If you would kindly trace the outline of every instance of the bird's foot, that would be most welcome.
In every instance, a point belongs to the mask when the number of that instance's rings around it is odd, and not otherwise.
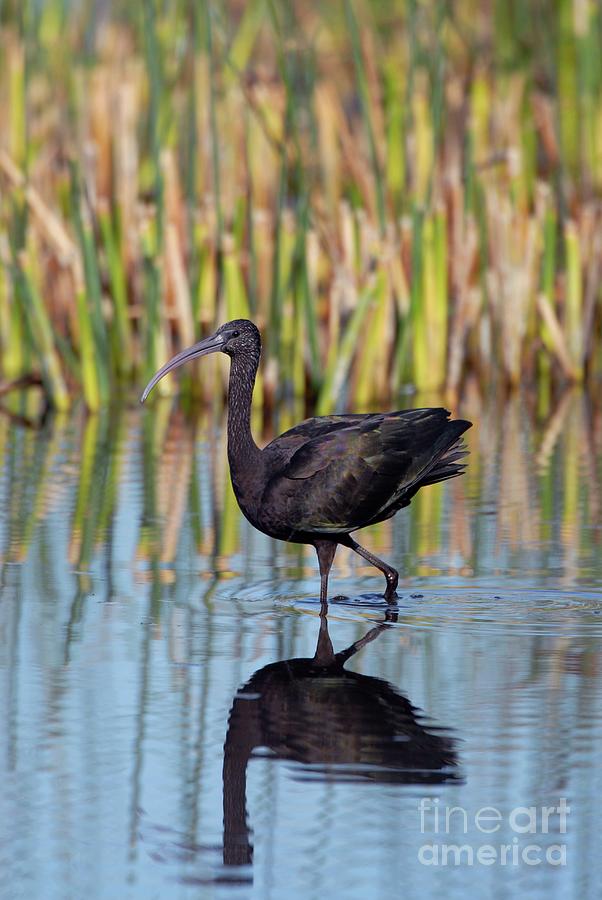
[[[395,603],[397,599],[397,589],[399,577],[397,572],[393,569],[389,569],[385,571],[385,575],[387,586],[384,595],[386,602],[391,603]]]

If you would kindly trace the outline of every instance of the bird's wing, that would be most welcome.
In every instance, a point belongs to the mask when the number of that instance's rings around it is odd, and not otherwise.
[[[271,446],[276,446],[282,458],[286,460],[280,474],[288,478],[298,479],[307,478],[327,467],[334,460],[338,459],[346,447],[349,451],[355,439],[355,433],[360,425],[376,427],[382,419],[382,415],[361,414],[311,418],[290,429],[275,440]]]
[[[288,430],[273,440],[265,449],[269,449],[277,446],[280,453],[288,447],[293,452],[309,441],[328,434],[355,426],[362,420],[374,418],[383,418],[379,415],[361,414],[347,414],[316,417],[307,419]]]
[[[273,481],[273,489],[285,504],[287,517],[297,529],[320,532],[353,530],[374,520],[388,507],[397,503],[403,506],[404,498],[420,480],[432,473],[434,465],[468,427],[468,423],[448,421],[449,412],[442,409],[404,411],[390,414],[348,417],[345,426],[342,421],[334,428],[318,419],[315,426],[304,422],[306,438],[294,451],[280,469]],[[286,432],[285,442],[302,438],[303,434]],[[313,428],[319,429],[319,434],[310,437]]]

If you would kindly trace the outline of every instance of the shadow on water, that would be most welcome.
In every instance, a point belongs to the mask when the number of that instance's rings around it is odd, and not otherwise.
[[[335,652],[329,635],[327,613],[322,611],[316,650],[313,657],[282,660],[259,669],[238,692],[232,705],[224,748],[223,787],[224,821],[224,865],[233,867],[251,866],[253,855],[246,805],[246,779],[249,760],[259,749],[275,760],[292,761],[310,769],[314,777],[335,780],[361,780],[382,784],[437,784],[461,781],[453,738],[425,724],[421,712],[385,680],[346,670],[346,662],[398,620],[396,608],[388,608],[384,620],[342,651]]]

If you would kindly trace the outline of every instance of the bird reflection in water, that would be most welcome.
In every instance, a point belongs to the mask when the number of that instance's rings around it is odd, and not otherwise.
[[[454,743],[450,737],[423,723],[421,713],[387,681],[344,669],[348,660],[397,621],[398,613],[394,607],[388,609],[384,620],[347,648],[335,654],[329,634],[326,609],[323,605],[315,657],[285,660],[268,665],[256,672],[237,694],[232,705],[224,750],[223,781],[224,827],[224,865],[243,866],[251,864],[253,855],[246,809],[246,775],[249,759],[260,749],[269,749],[272,759],[292,761],[311,767],[312,775],[331,780],[353,779],[394,784],[436,784],[460,780]]]

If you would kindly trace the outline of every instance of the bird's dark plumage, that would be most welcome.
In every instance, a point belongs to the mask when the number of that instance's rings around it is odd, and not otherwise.
[[[463,472],[465,451],[460,437],[472,424],[464,420],[450,420],[448,411],[441,408],[405,410],[391,413],[326,416],[306,420],[273,440],[261,451],[254,443],[250,429],[251,397],[260,354],[259,330],[248,320],[236,320],[220,327],[215,334],[177,355],[157,373],[146,388],[143,399],[163,375],[192,358],[219,350],[231,356],[228,428],[228,453],[234,490],[242,510],[251,523],[270,536],[287,541],[313,543],[318,553],[322,578],[321,598],[325,602],[328,573],[337,544],[347,545],[381,569],[387,579],[387,599],[391,599],[398,581],[396,571],[360,547],[350,536],[351,532],[389,518],[409,503],[419,488],[458,476]]]
[[[388,518],[408,503],[420,487],[461,474],[459,438],[470,425],[462,421],[449,422],[449,412],[443,409],[424,409],[381,414],[338,416],[309,419],[274,440],[264,451],[273,462],[263,494],[263,505],[278,512],[274,519],[280,529],[323,534],[348,533]]]

